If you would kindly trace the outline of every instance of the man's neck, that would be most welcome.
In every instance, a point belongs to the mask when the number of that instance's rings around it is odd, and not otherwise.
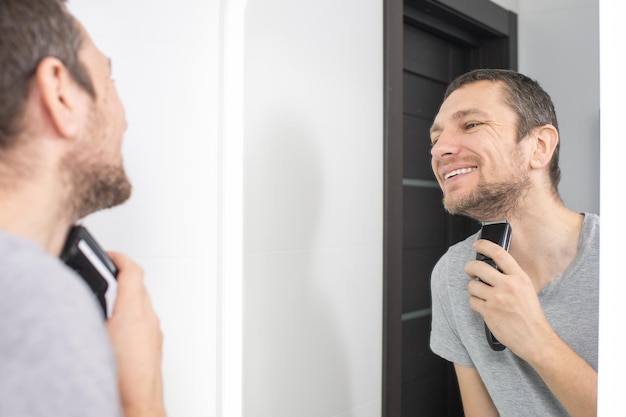
[[[529,206],[533,209],[522,210],[515,218],[509,220],[513,229],[510,252],[522,269],[530,276],[538,293],[547,284],[561,275],[568,267],[576,255],[584,216],[568,209],[560,201]]]
[[[54,182],[45,180],[39,183],[32,182],[8,189],[0,189],[0,228],[14,235],[36,242],[47,252],[54,256],[58,256],[60,252],[70,226],[73,222],[66,210],[63,210],[63,199],[61,190],[54,186]]]

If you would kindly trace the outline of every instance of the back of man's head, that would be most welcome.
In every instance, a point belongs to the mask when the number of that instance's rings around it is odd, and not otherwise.
[[[83,38],[80,26],[67,10],[63,0],[1,0],[0,8],[0,97],[0,152],[11,147],[28,122],[23,116],[25,104],[29,93],[32,79],[41,60],[47,57],[55,57],[62,61],[76,82],[90,94],[96,96],[88,72],[79,60],[78,54]]]

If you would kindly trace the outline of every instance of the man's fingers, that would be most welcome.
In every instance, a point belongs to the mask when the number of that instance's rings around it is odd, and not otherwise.
[[[490,265],[482,261],[472,260],[465,265],[464,269],[466,274],[472,279],[479,279],[486,284],[493,286],[497,284],[498,280],[502,274],[497,270]]]
[[[499,270],[506,274],[512,274],[518,272],[519,267],[513,258],[505,249],[493,242],[483,239],[478,239],[473,245],[474,250],[478,253],[480,253],[492,259],[497,265]]]

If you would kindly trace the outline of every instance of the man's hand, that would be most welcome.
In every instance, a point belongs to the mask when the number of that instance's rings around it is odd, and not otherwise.
[[[465,271],[470,278],[474,278],[468,285],[468,290],[471,296],[470,306],[473,310],[482,315],[489,328],[497,339],[511,350],[518,356],[528,361],[538,347],[548,338],[552,337],[554,333],[544,314],[537,295],[537,291],[528,275],[521,269],[512,256],[499,246],[487,240],[478,240],[474,245],[474,250],[491,258],[498,265],[499,271],[484,262],[476,260],[468,262],[465,267]]]
[[[163,400],[161,367],[162,351],[162,336],[159,320],[152,307],[148,293],[144,285],[142,268],[125,255],[113,252],[107,252],[118,269],[118,285],[116,302],[111,316],[107,322],[107,328],[117,360],[120,391],[123,410],[126,417],[161,417],[166,415]]]

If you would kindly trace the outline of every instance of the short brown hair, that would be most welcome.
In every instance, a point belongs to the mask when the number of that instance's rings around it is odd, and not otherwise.
[[[83,40],[79,24],[66,9],[64,0],[0,0],[0,6],[0,101],[0,149],[7,149],[12,145],[23,127],[20,122],[33,77],[41,60],[47,57],[56,57],[64,64],[75,81],[94,98],[95,92],[88,72],[77,56]]]
[[[534,80],[522,74],[511,70],[497,69],[477,69],[457,77],[448,87],[444,96],[444,100],[453,92],[464,85],[479,81],[503,82],[506,96],[506,102],[516,113],[518,117],[518,140],[524,139],[534,128],[548,124],[552,125],[558,130],[558,124],[554,105],[548,93]],[[561,173],[559,165],[559,158],[560,140],[550,162],[550,177],[554,191],[558,194],[558,184],[560,180]]]

